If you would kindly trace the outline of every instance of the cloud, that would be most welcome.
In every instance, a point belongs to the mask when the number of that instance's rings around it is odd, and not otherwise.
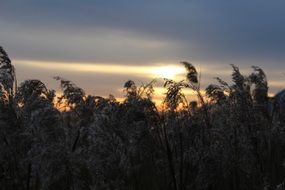
[[[0,43],[8,52],[12,59],[21,60],[40,60],[42,65],[48,62],[73,63],[80,62],[94,64],[98,63],[114,65],[149,66],[164,64],[175,64],[183,60],[190,61],[195,65],[202,68],[207,68],[210,72],[202,72],[204,83],[214,82],[213,77],[218,76],[224,76],[226,80],[230,80],[230,64],[236,64],[244,70],[249,71],[251,65],[256,65],[264,68],[270,81],[274,82],[274,90],[283,85],[274,81],[283,80],[283,75],[285,56],[285,15],[284,11],[285,1],[277,0],[242,0],[238,1],[220,0],[201,0],[197,1],[191,0],[147,0],[143,1],[135,0],[86,0],[82,1],[46,0],[39,1],[35,0],[11,0],[1,2],[0,11]],[[123,77],[116,74],[108,77],[117,83],[113,85],[105,81],[108,86],[115,89],[119,88],[127,77]],[[83,84],[88,81],[84,79],[88,74],[81,72],[73,76],[75,80],[90,89],[92,84]],[[25,78],[28,72],[30,76],[38,74],[21,67],[20,78]],[[131,75],[135,79],[144,80],[148,77]],[[99,74],[98,80],[103,80],[106,75]],[[60,71],[65,75],[72,78],[72,74]],[[100,92],[107,92],[101,86]]]
[[[37,29],[22,27],[14,24],[6,23],[0,21],[1,28],[0,35],[3,37],[1,42],[5,48],[14,58],[19,59],[49,60],[77,62],[79,61],[88,62],[92,61],[105,62],[116,62],[128,64],[134,64],[143,62],[147,64],[150,60],[154,60],[158,58],[168,59],[170,57],[165,53],[175,49],[175,47],[165,41],[144,38],[136,35],[131,32],[118,30],[108,30],[100,27],[89,30],[78,31],[77,29],[69,31],[69,30],[63,28],[51,29],[47,29],[39,27]]]
[[[284,34],[285,30],[284,1],[252,0],[230,1],[222,0],[212,1],[208,0],[196,1],[187,1],[183,0],[173,1],[135,1],[125,0],[117,1],[103,0],[81,2],[73,0],[67,2],[62,0],[40,1],[31,0],[27,1],[12,0],[2,4],[0,12],[0,20],[7,22],[13,26],[7,30],[15,30],[20,37],[13,43],[16,34],[5,35],[11,42],[5,42],[10,49],[14,49],[17,41],[22,40],[23,44],[29,44],[39,51],[34,50],[36,58],[68,60],[81,60],[88,61],[96,59],[100,60],[128,62],[135,64],[135,59],[140,64],[154,60],[167,60],[190,59],[195,61],[212,62],[218,61],[223,62],[234,61],[244,65],[257,60],[262,65],[266,65],[266,61],[270,61],[277,65],[284,60],[285,40]],[[33,56],[17,49],[16,55],[30,59]]]

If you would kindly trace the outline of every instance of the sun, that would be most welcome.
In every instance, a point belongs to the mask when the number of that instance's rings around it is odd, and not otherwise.
[[[176,76],[185,72],[184,68],[177,66],[169,65],[167,66],[163,66],[155,67],[152,71],[152,72],[155,76],[156,77],[172,79],[174,79]]]

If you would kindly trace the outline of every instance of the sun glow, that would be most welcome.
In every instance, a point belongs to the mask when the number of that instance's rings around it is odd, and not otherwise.
[[[152,71],[153,74],[157,75],[157,77],[172,79],[174,79],[177,75],[185,73],[185,69],[183,67],[173,66],[169,65],[171,66],[162,66],[154,68]]]

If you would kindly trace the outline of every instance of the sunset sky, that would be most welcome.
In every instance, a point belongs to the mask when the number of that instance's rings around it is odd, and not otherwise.
[[[39,79],[46,83],[49,88],[58,89],[59,85],[57,81],[53,80],[53,76],[59,76],[71,80],[79,86],[85,89],[87,93],[104,96],[111,94],[122,98],[122,88],[125,81],[131,79],[138,83],[151,81],[155,77],[167,77],[179,80],[185,72],[179,61],[188,61],[193,63],[202,74],[202,84],[204,85],[215,82],[213,78],[217,76],[228,80],[231,72],[230,63],[239,66],[244,73],[249,73],[251,65],[260,66],[267,72],[270,85],[270,91],[274,93],[285,87],[285,15],[285,1],[280,0],[123,0],[6,0],[0,1],[0,44],[8,53],[16,69],[19,83],[26,79]],[[161,94],[161,89],[158,81],[158,90]]]

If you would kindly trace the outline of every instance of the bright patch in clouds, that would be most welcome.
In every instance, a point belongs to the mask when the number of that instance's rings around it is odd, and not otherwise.
[[[185,69],[183,67],[179,66],[174,66],[168,65],[170,66],[163,66],[155,68],[151,71],[154,74],[158,76],[156,77],[163,78],[174,79],[176,76],[180,74],[185,73]]]
[[[88,63],[75,63],[55,62],[37,61],[21,60],[17,60],[13,63],[17,66],[18,65],[29,66],[35,68],[39,68],[51,70],[77,72],[83,72],[81,73],[88,72],[95,73],[116,74],[140,76],[148,78],[162,78],[175,79],[177,75],[185,73],[185,68],[181,65],[152,66],[137,66],[108,64],[98,63],[100,64]]]

